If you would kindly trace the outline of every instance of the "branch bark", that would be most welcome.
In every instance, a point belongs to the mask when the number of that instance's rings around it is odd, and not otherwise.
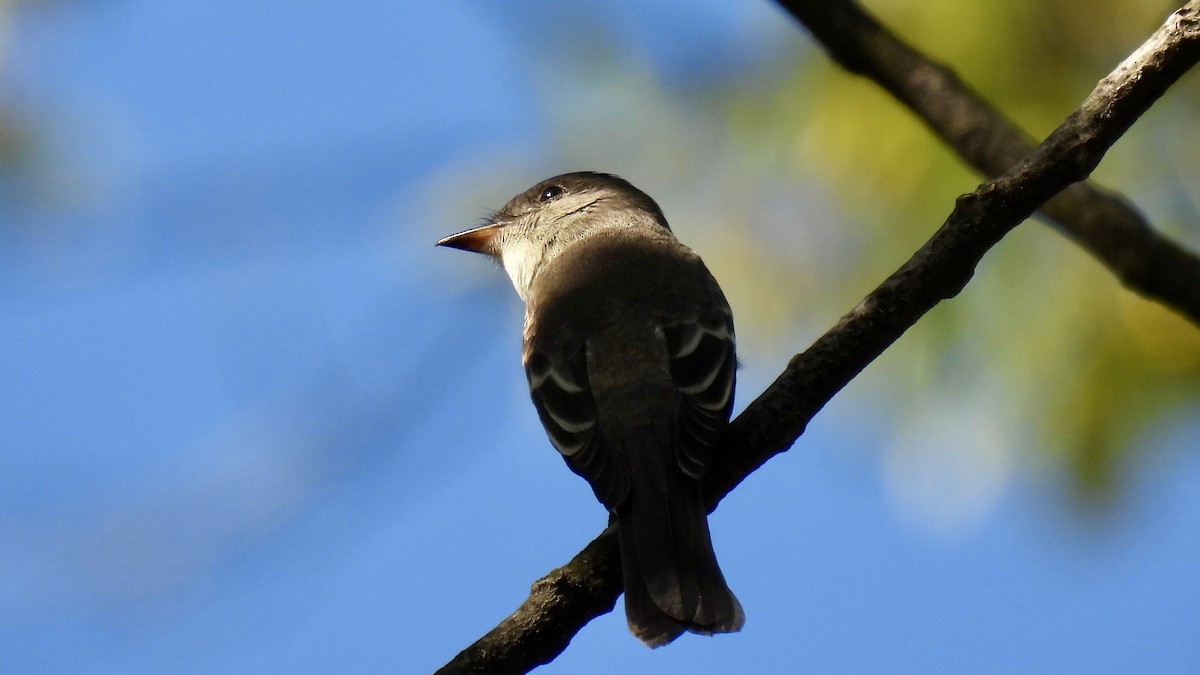
[[[835,394],[939,301],[956,296],[971,278],[977,264],[992,246],[1059,191],[1089,175],[1111,145],[1181,76],[1200,59],[1200,0],[1193,0],[1178,11],[1136,51],[1097,85],[1084,102],[1041,144],[1001,176],[960,197],[950,215],[933,237],[909,260],[803,353],[792,358],[782,375],[731,424],[723,440],[722,455],[704,482],[711,508],[763,463],[789,448],[803,432],[808,422]],[[610,526],[569,562],[535,583],[528,598],[510,617],[443,667],[439,673],[519,673],[556,658],[583,624],[612,609],[621,590],[619,555],[614,531]]]
[[[779,4],[807,28],[837,62],[851,72],[870,78],[912,111],[968,164],[986,178],[998,176],[1034,149],[1031,138],[969,88],[949,67],[929,59],[893,34],[853,0],[778,0]],[[1084,182],[1065,189],[1039,208],[1043,215],[1108,268],[1130,290],[1162,303],[1200,326],[1200,258],[1155,231],[1125,198]]]

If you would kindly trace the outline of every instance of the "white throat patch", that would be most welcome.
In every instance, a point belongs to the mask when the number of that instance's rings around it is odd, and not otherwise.
[[[525,238],[515,238],[504,243],[501,256],[504,267],[521,299],[525,301],[532,279],[533,275],[540,263],[546,249],[538,243]]]

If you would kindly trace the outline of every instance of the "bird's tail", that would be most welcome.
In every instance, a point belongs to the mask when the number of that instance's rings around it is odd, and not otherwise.
[[[684,631],[708,635],[741,630],[744,623],[744,614],[740,604],[727,585],[714,554],[699,482],[680,474],[667,495],[635,480],[628,498],[617,511],[617,518],[625,588],[627,622],[632,633],[650,647],[668,644]]]

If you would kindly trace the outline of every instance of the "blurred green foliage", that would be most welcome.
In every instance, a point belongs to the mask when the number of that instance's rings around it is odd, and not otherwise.
[[[984,398],[1009,430],[1002,445],[1011,449],[1018,464],[1065,467],[1085,503],[1105,502],[1116,494],[1123,473],[1149,449],[1147,426],[1180,413],[1194,415],[1200,405],[1200,329],[1170,311],[1126,292],[1094,259],[1050,229],[1027,223],[991,252],[962,296],[939,306],[872,367],[905,418],[926,419],[929,405],[943,406],[940,414],[971,419],[943,394],[946,389],[964,392],[962,406]],[[750,84],[727,99],[731,132],[760,168],[819,183],[843,220],[855,224],[859,255],[828,260],[817,274],[841,277],[852,296],[861,296],[870,286],[892,271],[940,225],[958,196],[981,182],[910,113],[871,82],[844,72],[822,55],[800,60],[783,78]],[[952,67],[973,88],[1037,138],[1053,129],[1120,60],[1142,42],[1179,3],[1156,0],[1066,0],[1055,2],[889,0],[867,4],[880,20],[925,54]],[[1194,139],[1200,114],[1200,83],[1194,73],[1185,78],[1105,159],[1095,178],[1132,199],[1154,225],[1193,251],[1200,251],[1200,156],[1193,143],[1176,143],[1181,125]],[[964,393],[999,387],[999,400]],[[854,298],[839,292],[832,301],[846,311]]]

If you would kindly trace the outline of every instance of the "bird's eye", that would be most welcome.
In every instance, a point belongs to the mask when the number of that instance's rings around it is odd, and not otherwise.
[[[563,194],[564,190],[561,186],[553,185],[544,188],[540,193],[538,198],[539,202],[547,202]]]

